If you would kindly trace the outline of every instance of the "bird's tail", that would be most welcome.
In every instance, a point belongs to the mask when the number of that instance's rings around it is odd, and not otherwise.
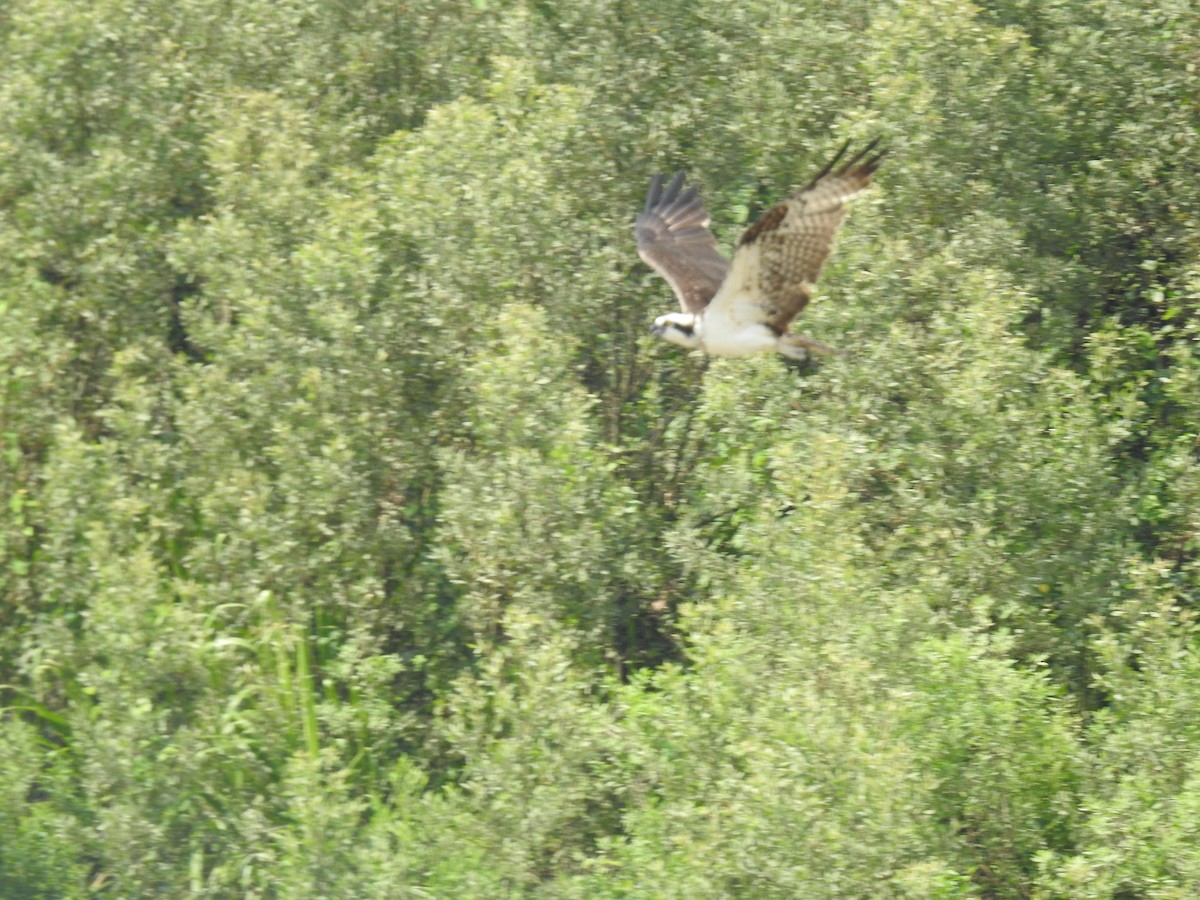
[[[846,356],[845,351],[838,350],[809,337],[798,334],[786,334],[779,337],[778,348],[779,352],[790,358],[800,360],[804,359],[808,352],[825,356]]]

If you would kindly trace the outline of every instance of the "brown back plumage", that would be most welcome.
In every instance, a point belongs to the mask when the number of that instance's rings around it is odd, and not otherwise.
[[[730,264],[718,251],[715,239],[707,227],[710,220],[694,184],[681,192],[685,174],[678,172],[663,192],[661,175],[655,175],[651,183],[644,209],[636,220],[635,231],[639,256],[668,281],[679,299],[683,311],[698,314],[709,304],[726,275]]]

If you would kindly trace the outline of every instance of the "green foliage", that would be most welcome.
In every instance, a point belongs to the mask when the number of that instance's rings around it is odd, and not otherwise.
[[[0,771],[3,775],[0,797],[0,888],[6,896],[57,898],[85,896],[87,831],[73,812],[56,806],[49,796],[69,794],[72,774],[67,750],[39,740],[35,729],[20,722],[6,721],[0,734]],[[60,722],[58,717],[45,710],[29,710]]]
[[[0,20],[0,896],[508,897],[1190,897],[1200,892],[1200,703],[1195,615],[1200,584],[1200,181],[1197,10],[1181,0],[881,4],[420,0],[397,4],[18,2]],[[674,301],[634,255],[629,227],[651,172],[687,168],[702,186],[722,245],[846,140],[880,135],[892,150],[874,188],[854,206],[803,327],[850,355],[800,367],[777,359],[701,360],[649,339],[645,324]]]

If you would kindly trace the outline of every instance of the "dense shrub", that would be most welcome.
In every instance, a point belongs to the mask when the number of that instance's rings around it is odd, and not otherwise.
[[[626,2],[152,3],[21,0],[0,16],[0,887],[7,896],[566,897],[1187,897],[1200,893],[1200,701],[1195,616],[1200,580],[1200,133],[1200,16],[1189,2],[805,3]],[[804,327],[850,355],[803,366],[772,358],[706,361],[650,339],[645,324],[675,301],[633,253],[630,225],[651,173],[685,167],[701,185],[724,247],[771,201],[803,182],[840,142],[881,135],[891,150],[874,188],[854,206]]]

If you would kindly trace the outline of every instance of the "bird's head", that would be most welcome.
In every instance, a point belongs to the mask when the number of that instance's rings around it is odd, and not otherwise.
[[[697,328],[696,316],[686,313],[672,313],[658,317],[651,327],[650,332],[663,339],[690,349],[700,348],[701,343]]]

